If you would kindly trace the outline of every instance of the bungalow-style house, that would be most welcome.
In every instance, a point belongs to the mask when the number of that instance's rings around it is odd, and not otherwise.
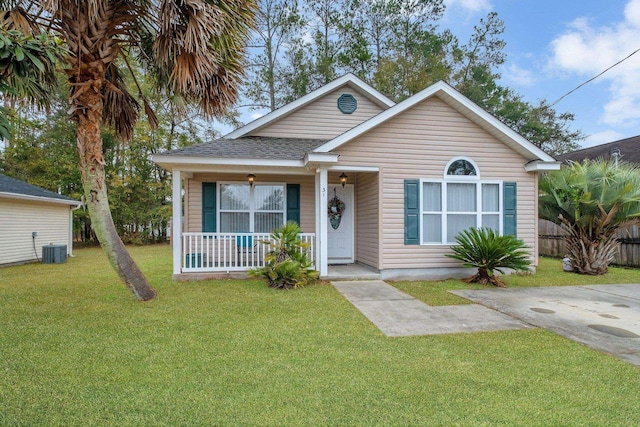
[[[7,265],[35,261],[42,259],[42,246],[47,245],[66,245],[66,256],[72,255],[73,229],[73,219],[72,210],[82,203],[64,196],[7,176],[0,173],[0,265]]]
[[[377,271],[382,279],[406,277],[423,278],[452,277],[468,273],[459,262],[444,256],[459,231],[474,226],[491,227],[524,240],[530,246],[532,259],[537,265],[537,194],[538,172],[559,169],[559,163],[442,81],[397,104],[354,76],[349,74],[212,142],[177,149],[153,156],[153,161],[173,173],[173,274],[177,278],[233,273],[261,265],[265,249],[262,242],[269,238],[269,231],[291,219],[299,223],[321,277],[327,277],[330,265],[356,263]]]

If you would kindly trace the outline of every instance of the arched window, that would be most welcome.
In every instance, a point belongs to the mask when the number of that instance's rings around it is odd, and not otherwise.
[[[479,177],[480,175],[477,165],[470,159],[466,158],[453,158],[447,165],[445,169],[445,178],[448,176],[470,176]]]
[[[433,180],[421,179],[421,204],[422,208],[421,239],[422,244],[450,244],[455,243],[455,237],[460,231],[473,227],[488,227],[502,232],[502,181],[494,180],[480,180],[480,170],[475,162],[471,158],[457,157],[449,161],[444,169],[443,179]]]

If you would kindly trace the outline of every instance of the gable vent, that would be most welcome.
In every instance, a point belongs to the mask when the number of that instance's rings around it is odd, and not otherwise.
[[[338,98],[337,103],[338,109],[345,114],[350,114],[356,111],[357,107],[357,101],[353,95],[349,94],[343,94]]]

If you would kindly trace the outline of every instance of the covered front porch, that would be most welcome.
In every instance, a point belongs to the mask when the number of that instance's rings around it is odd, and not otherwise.
[[[332,278],[332,274],[339,278],[375,278],[378,270],[378,171],[361,168],[341,168],[330,166],[311,171],[307,169],[300,171],[256,167],[240,172],[225,170],[191,171],[173,169],[173,211],[172,234],[174,279],[183,280],[222,277],[244,277],[249,270],[263,267],[272,237],[263,224],[265,220],[283,223],[290,219],[298,222],[302,230],[300,236],[308,245],[307,252],[321,278]],[[232,187],[236,190],[244,189],[242,194],[255,198],[245,204],[250,207],[247,214],[250,231],[229,231],[230,224],[235,227],[239,222],[241,208],[225,198]],[[328,206],[335,195],[345,201],[346,206],[342,219],[338,224],[328,214]],[[362,271],[354,272],[353,267],[346,276],[344,268],[331,268],[335,264],[350,266],[362,265]],[[267,198],[270,204],[269,213],[258,209]],[[253,175],[254,183],[248,184],[247,175]],[[348,177],[348,182],[340,181],[340,175]],[[209,222],[214,223],[212,232]]]

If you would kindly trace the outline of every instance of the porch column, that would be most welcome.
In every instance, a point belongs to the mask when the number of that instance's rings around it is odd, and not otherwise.
[[[173,220],[171,229],[173,246],[173,274],[176,275],[181,273],[182,258],[182,184],[181,170],[172,170],[172,210]]]
[[[328,272],[327,237],[327,231],[328,221],[327,212],[328,194],[327,190],[328,184],[328,171],[325,169],[318,169],[316,173],[316,255],[317,269],[321,277],[327,276]]]

